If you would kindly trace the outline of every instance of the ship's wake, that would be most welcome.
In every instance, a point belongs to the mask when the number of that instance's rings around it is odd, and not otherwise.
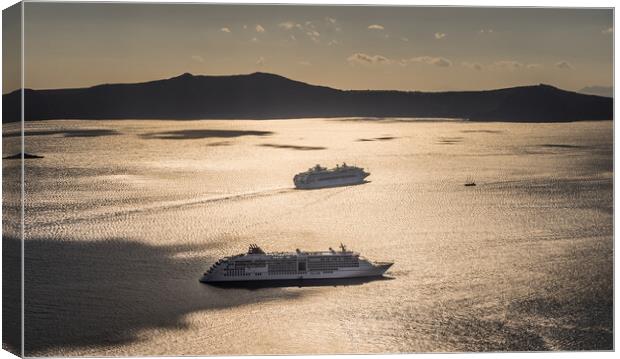
[[[169,201],[164,201],[149,205],[143,205],[137,208],[124,208],[120,210],[116,210],[109,212],[100,213],[93,215],[59,221],[41,223],[42,226],[56,225],[61,224],[65,225],[86,222],[124,217],[140,214],[151,214],[167,210],[189,208],[195,206],[227,202],[232,202],[269,197],[293,192],[295,188],[276,188],[259,191],[228,195],[216,197],[206,197]]]

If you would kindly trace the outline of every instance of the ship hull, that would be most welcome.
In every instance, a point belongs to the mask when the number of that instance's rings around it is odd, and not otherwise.
[[[332,286],[342,286],[359,285],[375,281],[390,280],[395,279],[388,276],[369,276],[367,277],[341,278],[331,279],[302,279],[280,280],[243,281],[208,282],[204,282],[211,286],[222,288],[240,288],[249,289],[272,288],[295,287],[309,287]]]
[[[204,275],[200,280],[201,282],[211,284],[211,283],[254,282],[305,281],[322,281],[355,279],[364,278],[381,277],[392,265],[392,263],[381,263],[370,268],[358,269],[341,269],[331,272],[300,272],[293,274],[270,275],[266,272],[262,271],[258,271],[241,276]]]
[[[325,180],[318,180],[307,182],[302,182],[296,181],[294,186],[298,189],[314,189],[345,186],[356,185],[366,183],[365,178],[367,175],[363,176],[348,178],[337,178]]]

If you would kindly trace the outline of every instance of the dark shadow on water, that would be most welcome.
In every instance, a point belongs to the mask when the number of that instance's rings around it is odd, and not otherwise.
[[[520,152],[527,155],[537,155],[560,154],[564,154],[571,151],[571,150],[576,151],[580,150],[589,151],[593,155],[610,155],[610,159],[612,156],[612,146],[592,146],[584,145],[562,144],[551,144],[547,144],[533,145],[525,147]]]
[[[362,284],[378,281],[393,280],[393,277],[379,276],[381,277],[348,278],[340,279],[312,279],[290,280],[281,280],[275,281],[268,280],[244,282],[232,282],[206,283],[206,285],[222,288],[244,289],[255,290],[269,288],[302,287],[347,286],[364,285]]]
[[[544,145],[540,145],[540,147],[552,148],[556,148],[575,149],[589,149],[593,147],[589,146],[574,145],[564,144],[542,144]]]
[[[496,130],[463,130],[460,132],[465,133],[482,133],[497,134],[501,133],[504,131]]]
[[[285,149],[290,149],[303,151],[316,150],[322,150],[326,149],[326,147],[316,146],[303,146],[291,145],[287,145],[273,144],[267,143],[265,144],[261,144],[258,146]]]
[[[383,137],[367,138],[362,138],[355,140],[358,142],[363,142],[382,141],[386,141],[396,139],[399,137],[389,136],[381,136]]]
[[[607,287],[608,293],[600,296],[590,296],[577,294],[573,297],[568,299],[548,298],[536,298],[517,301],[510,306],[510,310],[528,317],[539,318],[554,318],[558,322],[567,322],[571,324],[537,328],[537,332],[542,332],[541,336],[551,338],[564,350],[613,350],[613,298],[612,289]],[[611,277],[606,282],[611,283]]]
[[[463,137],[440,137],[437,141],[438,144],[449,145],[450,145],[462,142],[463,141]]]
[[[25,130],[25,137],[32,136],[61,135],[64,137],[92,137],[109,136],[121,134],[117,130],[99,129],[80,129],[78,130]],[[17,137],[21,136],[21,132],[10,132],[2,135],[5,137]]]
[[[208,147],[213,147],[230,146],[231,144],[231,142],[227,141],[218,141],[220,142],[215,142],[207,144]]]
[[[22,325],[21,310],[21,278],[20,271],[22,263],[21,258],[21,249],[19,241],[15,240],[3,240],[2,247],[2,298],[3,302],[2,307],[2,348],[12,353],[17,356],[21,356],[21,329]],[[3,230],[5,234],[10,231],[19,233],[19,218],[10,218],[20,214],[14,210],[15,215],[9,213],[7,217],[3,218]],[[4,194],[6,197],[6,190]]]
[[[441,294],[434,298],[434,305],[424,309],[424,317],[431,318],[433,325],[415,325],[419,319],[415,313],[409,314],[404,321],[406,325],[436,339],[440,343],[447,344],[456,352],[572,351],[614,350],[614,305],[612,237],[607,238],[599,238],[600,241],[609,241],[609,253],[591,252],[592,247],[579,245],[567,251],[565,256],[550,258],[548,263],[532,266],[530,270],[536,270],[539,275],[534,282],[527,277],[518,278],[511,286],[527,286],[528,290],[517,296],[507,295],[501,289],[496,292],[478,291],[463,282],[463,296],[441,295],[446,292],[441,281],[431,284],[426,295]],[[513,266],[507,266],[501,276],[513,270]],[[490,306],[480,306],[481,303],[494,303]]]
[[[294,299],[304,294],[298,291],[291,292],[281,288],[274,288],[256,293],[234,290],[227,290],[203,285],[197,281],[205,269],[214,259],[205,254],[215,244],[175,246],[155,246],[127,239],[111,238],[93,241],[82,241],[70,238],[64,239],[37,238],[25,240],[25,356],[60,354],[62,349],[81,349],[114,345],[121,345],[137,340],[136,333],[147,329],[186,329],[190,327],[183,318],[192,312],[227,308],[265,301]],[[4,237],[4,250],[19,250],[20,240]]]
[[[169,139],[180,140],[195,139],[218,138],[231,138],[245,136],[268,136],[274,133],[270,131],[255,131],[233,130],[205,130],[202,129],[198,130],[186,130],[162,132],[148,133],[139,136],[146,139]]]

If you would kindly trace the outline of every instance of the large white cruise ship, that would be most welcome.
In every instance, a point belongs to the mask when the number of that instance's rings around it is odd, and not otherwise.
[[[294,176],[294,183],[296,188],[305,189],[311,189],[358,184],[364,183],[364,179],[371,174],[364,171],[364,169],[359,167],[346,165],[344,162],[342,166],[338,165],[334,168],[328,169],[317,164],[316,166],[311,168],[304,172],[299,173]]]
[[[381,276],[392,266],[392,262],[372,262],[362,257],[358,253],[347,250],[345,246],[341,244],[340,250],[336,251],[331,248],[327,251],[315,252],[304,252],[306,251],[266,253],[256,245],[251,245],[247,253],[223,258],[214,263],[199,281],[206,283],[261,281],[337,279],[375,277]]]

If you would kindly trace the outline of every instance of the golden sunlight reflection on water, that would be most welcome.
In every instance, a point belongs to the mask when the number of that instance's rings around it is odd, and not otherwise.
[[[459,121],[405,121],[308,119],[265,121],[46,121],[27,123],[26,131],[50,130],[49,134],[26,137],[26,151],[45,158],[26,161],[26,353],[30,355],[162,355],[423,352],[466,351],[612,349],[612,159],[612,122],[554,124],[475,123]],[[269,251],[322,250],[342,242],[372,260],[394,260],[388,280],[348,286],[269,288],[256,290],[215,288],[197,282],[202,272],[220,257],[245,251],[252,242]],[[370,169],[369,184],[308,191],[293,190],[292,175],[318,163],[329,166],[345,162]],[[86,136],[63,136],[65,130],[98,131]],[[3,160],[4,172],[19,162]],[[475,187],[462,186],[469,176],[477,182]]]

